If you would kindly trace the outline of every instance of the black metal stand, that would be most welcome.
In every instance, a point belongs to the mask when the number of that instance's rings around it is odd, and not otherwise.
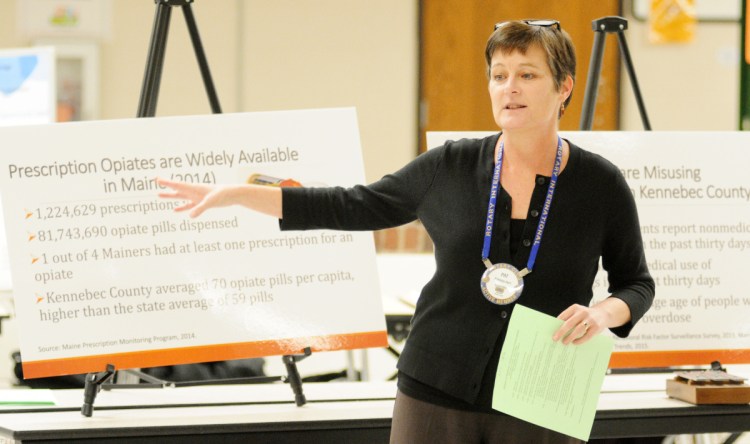
[[[580,130],[591,130],[592,126],[602,62],[606,33],[617,33],[620,52],[630,80],[638,107],[641,119],[645,130],[652,130],[645,108],[625,37],[623,31],[627,29],[627,20],[621,17],[609,16],[592,21],[592,28],[595,33],[586,86],[580,124]]]
[[[194,0],[155,0],[156,11],[139,103],[137,117],[151,117],[155,116],[172,8],[177,6],[182,8],[209,102],[213,113],[222,113],[219,102],[191,7]],[[164,388],[206,385],[266,383],[280,381],[288,382],[294,392],[296,406],[303,406],[306,402],[301,380],[296,363],[311,355],[311,349],[306,347],[303,354],[282,356],[287,372],[287,376],[235,378],[230,379],[174,382],[163,380],[133,369],[118,370],[135,375],[147,383],[127,384],[114,384],[110,382],[116,374],[115,365],[108,364],[103,372],[87,374],[85,378],[84,401],[81,410],[83,416],[92,417],[96,396],[102,388],[109,390],[115,388]]]
[[[303,391],[302,380],[298,371],[296,363],[311,355],[311,347],[306,347],[302,354],[281,356],[287,371],[287,376],[265,376],[208,380],[174,382],[160,379],[134,369],[119,370],[136,376],[147,383],[125,384],[112,384],[111,382],[116,372],[115,365],[107,364],[105,371],[98,373],[90,373],[86,375],[84,390],[84,402],[81,409],[82,416],[91,417],[94,410],[94,401],[100,390],[125,389],[170,388],[209,385],[247,384],[255,384],[276,382],[280,381],[289,383],[295,396],[295,402],[298,407],[305,405],[307,401]]]
[[[286,355],[282,357],[284,363],[287,371],[287,379],[295,395],[295,402],[298,407],[302,406],[306,404],[306,398],[303,392],[301,379],[297,368],[296,363],[311,355],[311,351],[309,347],[304,349],[304,354],[299,355]]]
[[[213,113],[221,113],[221,109],[193,13],[191,6],[194,0],[153,0],[156,4],[156,11],[139,103],[137,117],[151,117],[155,116],[168,32],[172,8],[177,6],[182,8],[207,95]]]
[[[103,384],[109,380],[112,379],[115,373],[115,367],[111,364],[107,364],[105,371],[98,373],[90,373],[85,376],[84,397],[84,401],[81,410],[82,416],[91,417],[93,413],[93,407],[96,396],[101,389]]]

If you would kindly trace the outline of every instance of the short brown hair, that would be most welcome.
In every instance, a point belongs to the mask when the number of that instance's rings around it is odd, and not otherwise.
[[[522,21],[510,21],[498,25],[487,41],[485,53],[487,72],[489,77],[492,56],[498,49],[506,54],[518,51],[524,55],[529,48],[535,45],[542,49],[547,54],[547,64],[552,74],[555,85],[558,91],[569,74],[575,82],[576,58],[575,49],[571,39],[567,32],[555,26],[546,26],[530,25]],[[563,104],[568,105],[572,97],[572,93]]]

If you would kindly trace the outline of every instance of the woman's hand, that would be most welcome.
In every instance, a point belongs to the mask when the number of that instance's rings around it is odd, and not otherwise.
[[[190,217],[197,217],[208,209],[227,206],[234,204],[231,198],[231,192],[230,187],[224,186],[178,182],[157,178],[157,184],[170,188],[173,192],[165,192],[159,193],[159,198],[178,199],[188,201],[181,206],[175,208],[175,211],[180,212],[190,210]]]
[[[171,189],[173,191],[159,193],[160,198],[186,200],[185,204],[174,209],[179,212],[190,210],[189,216],[194,218],[199,216],[208,209],[237,205],[278,218],[282,218],[282,194],[280,188],[267,186],[253,185],[215,185],[178,182],[157,178],[157,184]]]
[[[578,345],[586,342],[607,328],[621,326],[630,320],[630,310],[626,303],[617,297],[610,297],[590,307],[576,304],[569,307],[557,317],[565,322],[553,335],[553,341],[561,340],[564,345],[572,343]]]

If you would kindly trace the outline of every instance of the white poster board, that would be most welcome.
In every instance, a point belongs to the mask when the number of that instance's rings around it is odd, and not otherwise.
[[[716,359],[724,363],[750,363],[750,302],[747,267],[750,262],[750,178],[746,171],[750,161],[750,133],[734,132],[560,132],[563,137],[585,149],[602,155],[621,168],[633,192],[638,209],[647,262],[656,283],[656,298],[652,307],[627,338],[616,340],[610,367],[641,367],[707,364]],[[494,132],[428,132],[428,147],[440,146],[444,141],[470,137],[484,137]],[[607,274],[600,270],[594,284],[595,301],[607,296]]]
[[[109,363],[119,369],[297,353],[310,346],[313,351],[385,346],[387,342],[379,291],[372,234],[327,231],[279,232],[278,220],[235,207],[213,210],[194,220],[171,211],[179,203],[157,199],[156,176],[195,182],[244,183],[253,173],[292,179],[302,183],[349,186],[365,180],[354,109],[320,110],[121,120],[0,129],[3,142],[0,175],[25,377],[34,377],[100,371]]]

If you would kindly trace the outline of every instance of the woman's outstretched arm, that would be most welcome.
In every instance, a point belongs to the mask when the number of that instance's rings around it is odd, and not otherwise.
[[[171,181],[166,179],[157,178],[157,184],[168,188],[172,191],[159,193],[160,198],[186,200],[185,204],[176,208],[175,211],[190,211],[190,217],[197,217],[209,209],[236,205],[240,205],[249,209],[281,219],[282,215],[282,194],[280,188],[260,185],[222,185],[200,184]]]

